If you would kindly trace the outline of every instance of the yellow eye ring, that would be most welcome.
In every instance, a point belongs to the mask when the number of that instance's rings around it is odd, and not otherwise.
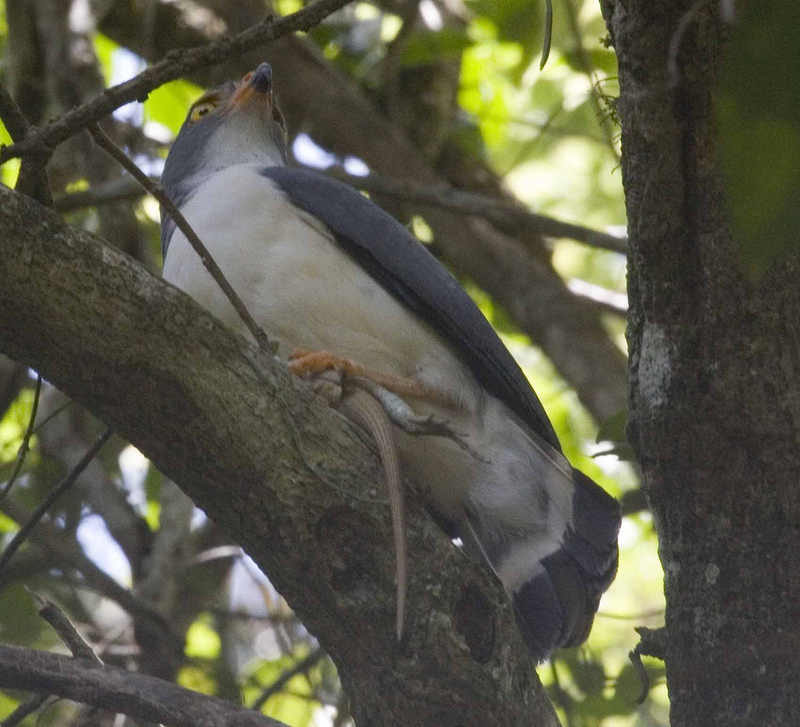
[[[192,109],[190,113],[189,120],[194,123],[214,110],[217,106],[216,102],[210,101],[207,101],[196,104]]]

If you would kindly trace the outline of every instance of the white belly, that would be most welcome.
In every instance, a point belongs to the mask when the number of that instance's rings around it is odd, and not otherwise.
[[[429,362],[462,379],[466,370],[437,336],[393,298],[338,247],[327,229],[304,213],[300,213],[271,182],[246,165],[220,171],[207,181],[181,209],[253,316],[269,336],[283,344],[281,350],[294,347],[329,350],[387,372],[413,376]],[[163,278],[184,290],[229,326],[246,334],[245,326],[179,230],[174,231],[163,270]],[[235,201],[227,192],[236,189]]]
[[[353,359],[379,371],[418,379],[461,402],[461,410],[436,413],[450,420],[486,458],[485,462],[478,461],[447,439],[398,435],[398,443],[405,470],[432,498],[437,509],[452,520],[462,521],[466,505],[490,513],[499,521],[524,528],[541,519],[541,490],[533,482],[550,480],[565,464],[555,458],[549,478],[532,454],[529,436],[496,398],[481,395],[474,377],[433,330],[403,307],[345,253],[324,226],[289,203],[272,181],[258,174],[256,168],[244,165],[225,169],[210,177],[181,209],[249,311],[270,338],[281,343],[279,354],[285,356],[294,347],[324,350]],[[181,288],[230,327],[247,334],[243,323],[179,230],[174,231],[163,270],[164,279]],[[418,413],[433,413],[424,402],[410,402]]]

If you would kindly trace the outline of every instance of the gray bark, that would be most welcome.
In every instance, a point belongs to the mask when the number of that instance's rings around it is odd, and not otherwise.
[[[798,257],[775,261],[759,280],[745,272],[727,222],[725,195],[718,168],[712,100],[726,31],[718,15],[719,3],[627,1],[602,3],[619,59],[620,113],[623,133],[623,172],[629,221],[630,438],[642,467],[645,491],[654,515],[665,573],[667,645],[666,662],[673,726],[796,725],[800,711],[800,671],[796,668],[800,615],[800,385],[800,294]],[[670,59],[679,75],[670,72]]]
[[[29,689],[32,682],[45,694],[54,694],[77,701],[119,712],[144,720],[152,720],[174,727],[285,727],[282,723],[250,710],[239,708],[222,700],[195,692],[147,675],[135,674],[117,668],[98,665],[93,662],[32,650],[0,645],[0,683],[4,688]]]
[[[359,725],[551,725],[558,724],[517,631],[504,589],[484,566],[468,560],[433,524],[414,495],[409,492],[411,569],[407,634],[400,645],[393,636],[395,598],[391,524],[375,457],[360,434],[271,358],[223,327],[180,292],[158,280],[131,259],[84,232],[69,228],[55,215],[24,196],[0,187],[0,350],[34,368],[140,448],[255,559],[336,662]]]

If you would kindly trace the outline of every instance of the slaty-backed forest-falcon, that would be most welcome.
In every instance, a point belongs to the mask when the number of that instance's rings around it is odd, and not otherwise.
[[[413,436],[396,428],[395,441],[402,469],[428,496],[430,506],[451,537],[459,536],[469,551],[487,558],[513,599],[518,624],[534,656],[543,660],[554,648],[581,643],[588,635],[600,597],[616,575],[619,510],[615,500],[566,460],[549,419],[528,381],[489,323],[452,276],[400,223],[351,187],[313,171],[289,166],[285,124],[273,96],[272,71],[266,62],[237,82],[229,82],[194,103],[167,159],[161,184],[208,249],[258,324],[285,351],[326,352],[439,396],[402,389],[402,396],[418,415],[446,418],[471,446],[447,437]],[[163,277],[188,293],[230,327],[244,332],[242,321],[170,216],[162,213]]]

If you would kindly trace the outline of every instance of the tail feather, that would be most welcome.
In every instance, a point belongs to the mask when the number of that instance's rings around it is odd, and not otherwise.
[[[617,536],[620,524],[619,504],[582,472],[573,470],[572,512],[560,534],[552,532],[487,532],[472,522],[468,523],[469,536],[466,540],[474,551],[478,549],[490,562],[511,594],[519,628],[536,660],[543,660],[556,648],[580,644],[588,637],[601,596],[615,578],[618,559]]]

